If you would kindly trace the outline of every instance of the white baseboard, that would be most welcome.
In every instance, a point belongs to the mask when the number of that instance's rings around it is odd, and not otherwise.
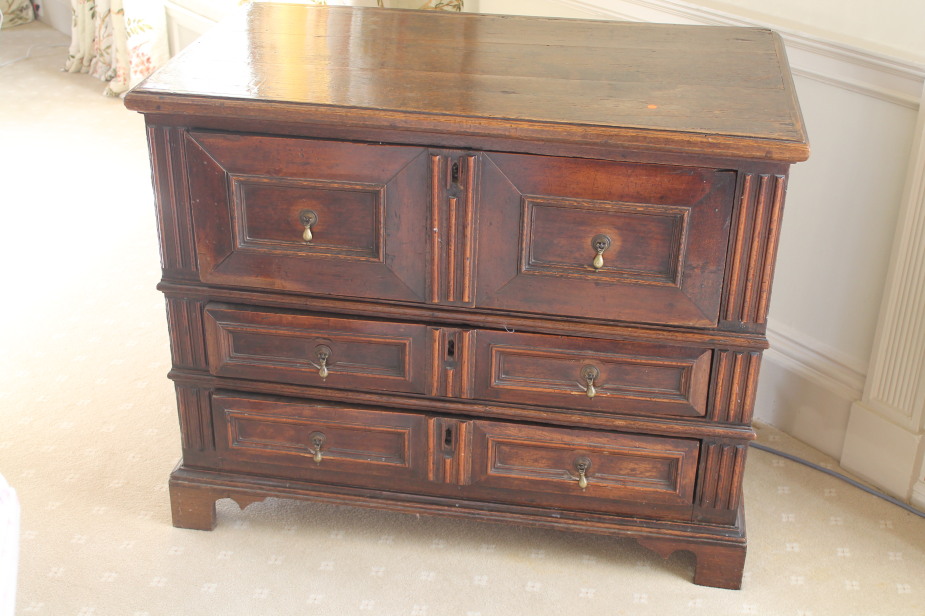
[[[885,418],[874,410],[866,408],[863,402],[858,401],[852,407],[840,464],[848,470],[902,500],[908,500],[916,495],[914,489],[918,485],[909,479],[921,476],[920,471],[925,453],[925,437],[920,434],[913,434]],[[920,492],[917,496],[921,498],[925,493]]]
[[[39,3],[38,20],[69,36],[71,35],[72,21],[72,10],[70,0],[43,0]]]
[[[772,348],[765,353],[760,375],[756,402],[755,419],[774,426],[837,459],[841,456],[853,403],[860,399],[864,382],[863,366],[855,366],[821,343],[796,334],[783,326],[772,322],[767,333]]]
[[[912,495],[910,502],[919,509],[925,511],[925,463],[920,471],[919,476],[924,478],[917,482],[913,488]]]

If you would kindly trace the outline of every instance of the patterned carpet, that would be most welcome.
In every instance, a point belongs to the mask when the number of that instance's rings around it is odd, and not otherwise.
[[[165,377],[169,362],[163,302],[155,288],[159,270],[143,122],[115,100],[102,97],[103,84],[85,76],[60,73],[66,49],[36,46],[31,58],[0,69],[0,163],[4,240],[0,245],[5,287],[0,349],[0,473],[16,488],[23,507],[17,614],[93,616],[249,615],[428,616],[755,614],[774,616],[920,616],[925,614],[925,521],[830,477],[758,450],[750,453],[746,477],[749,547],[743,591],[725,591],[691,585],[692,562],[680,554],[666,561],[626,540],[277,500],[256,504],[242,512],[230,501],[219,502],[218,527],[211,533],[172,528],[165,481],[178,456],[179,440],[172,387]],[[0,64],[26,54],[31,45],[64,45],[67,39],[38,23],[0,32]],[[770,427],[760,427],[760,441],[831,466],[833,461]]]

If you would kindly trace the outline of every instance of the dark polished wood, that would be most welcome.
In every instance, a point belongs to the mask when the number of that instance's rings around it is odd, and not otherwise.
[[[563,509],[620,513],[632,513],[645,506],[645,517],[662,517],[686,521],[690,519],[699,443],[693,440],[589,432],[545,427],[526,427],[492,421],[475,421],[472,430],[472,472],[468,482],[477,493],[483,493],[493,501],[519,503]]]
[[[424,393],[429,392],[433,376],[428,358],[433,345],[429,344],[433,334],[426,325],[336,318],[220,304],[208,304],[204,312],[210,371],[217,376],[246,378],[329,387],[340,389]],[[322,372],[322,351],[325,357]]]
[[[796,162],[809,156],[804,129],[779,37],[769,30],[533,18],[428,12],[393,12],[335,7],[305,13],[302,6],[256,6],[209,33],[179,62],[160,71],[125,100],[132,108],[143,112],[214,116],[215,100],[222,100],[222,114],[229,118],[389,127],[485,135],[584,142],[751,157]]]
[[[601,413],[671,415],[701,417],[705,415],[712,353],[710,349],[629,342],[492,331],[481,331],[476,334],[473,398],[589,410]],[[584,373],[587,368],[595,371],[591,393]]]
[[[666,557],[678,550],[695,554],[695,583],[728,588],[740,586],[746,551],[742,483],[764,336],[789,164],[808,157],[808,145],[779,37],[765,30],[676,26],[255,3],[210,33],[125,97],[127,106],[146,114],[157,205],[163,270],[183,454],[169,484],[175,526],[207,530],[215,525],[215,500],[230,497],[243,506],[273,496],[632,537]]]
[[[417,238],[427,235],[428,194],[420,188],[429,182],[426,148],[315,141],[203,133],[190,133],[186,149],[190,175],[190,200],[198,205],[193,212],[201,279],[208,283],[301,291],[324,289],[334,295],[417,301],[425,300],[425,248]],[[311,228],[314,236],[310,244],[302,240],[305,229],[299,214],[306,209],[318,216]]]
[[[552,304],[560,314],[613,320],[707,326],[717,323],[727,246],[726,241],[736,179],[733,172],[660,165],[623,164],[609,162],[493,153],[484,155],[481,178],[479,226],[484,229],[478,259],[496,265],[479,273],[476,306],[543,313]],[[594,269],[596,251],[589,241],[602,235],[609,244],[601,255],[605,267]]]

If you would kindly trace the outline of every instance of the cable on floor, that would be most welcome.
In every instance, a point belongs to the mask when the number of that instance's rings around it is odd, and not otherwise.
[[[841,473],[824,467],[799,457],[764,445],[752,442],[750,447],[776,455],[808,467],[844,481],[855,487],[860,489],[865,492],[887,501],[903,509],[920,517],[925,518],[925,512],[918,509],[891,496],[863,484]]]

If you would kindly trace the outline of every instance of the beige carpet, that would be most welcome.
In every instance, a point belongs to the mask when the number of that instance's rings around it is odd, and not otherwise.
[[[231,615],[397,615],[420,616],[722,614],[904,616],[925,614],[925,520],[809,469],[755,450],[749,457],[745,488],[750,544],[743,591],[725,591],[691,585],[691,562],[678,555],[666,562],[626,540],[273,500],[241,510],[227,500],[219,503],[218,528],[211,533],[172,529],[165,481],[178,456],[178,432],[172,388],[165,377],[169,362],[163,302],[155,287],[159,274],[153,210],[142,119],[101,95],[103,84],[85,76],[60,73],[66,49],[35,47],[29,60],[0,68],[0,208],[2,214],[3,330],[0,342],[0,471],[17,490],[22,504],[22,546],[17,614],[90,616]],[[65,45],[66,38],[37,23],[0,32],[0,64],[25,54],[31,45]],[[772,429],[760,429],[762,441],[831,465],[824,456]]]

